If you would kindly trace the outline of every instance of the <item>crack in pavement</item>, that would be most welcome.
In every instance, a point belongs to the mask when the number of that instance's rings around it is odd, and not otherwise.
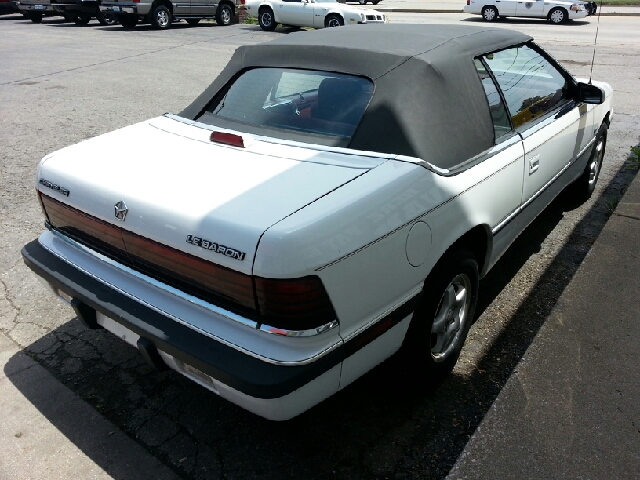
[[[3,292],[2,297],[7,303],[11,308],[14,312],[14,317],[11,321],[14,325],[10,330],[6,330],[7,334],[17,325],[17,320],[21,312],[20,307],[15,304],[9,295],[9,289],[4,280],[0,279],[0,285],[2,286]],[[11,340],[15,342],[12,338]]]

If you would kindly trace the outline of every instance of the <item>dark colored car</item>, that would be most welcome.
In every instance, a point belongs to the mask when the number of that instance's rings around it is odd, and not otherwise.
[[[113,14],[108,12],[102,13],[99,8],[100,0],[51,0],[52,7],[55,11],[60,13],[69,21],[73,21],[79,25],[87,25],[92,18],[96,18],[101,25],[112,25],[118,23],[117,17]]]
[[[597,2],[583,2],[585,3],[585,7],[588,12],[589,15],[593,15],[596,13],[597,9]]]
[[[17,2],[14,0],[0,0],[0,15],[2,15],[14,13],[18,13],[19,11],[18,7],[17,6]]]
[[[61,15],[55,11],[49,0],[30,0],[28,1],[17,1],[16,3],[20,11],[25,17],[30,19],[34,23],[41,23],[43,17]]]

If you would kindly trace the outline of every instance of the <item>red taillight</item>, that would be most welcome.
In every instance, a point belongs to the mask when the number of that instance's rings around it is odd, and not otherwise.
[[[234,146],[244,148],[244,141],[242,137],[238,135],[229,133],[219,132],[215,131],[211,133],[210,140],[213,142],[231,145]]]
[[[235,306],[239,313],[257,318],[257,311],[251,276],[226,268],[125,230],[98,219],[45,195],[41,194],[41,199],[51,225],[63,233],[100,252],[109,256],[122,263],[174,287],[212,303],[228,308]]]
[[[328,323],[336,319],[336,314],[320,278],[316,276],[308,276],[303,278],[293,279],[267,279],[255,276],[255,289],[261,322],[274,327],[283,328],[291,330],[302,330],[315,328]]]
[[[44,211],[51,226],[75,238],[81,238],[87,243],[96,243],[98,242],[108,250],[125,251],[125,246],[122,239],[121,230],[105,221],[98,219],[45,195],[41,193],[40,196]]]
[[[469,5],[470,5],[470,1],[472,0],[467,0],[466,4]]]
[[[49,218],[46,211],[43,201],[42,194],[39,190],[36,189],[36,190],[41,208],[43,214],[47,223],[50,223]]]
[[[128,254],[135,260],[139,259],[147,265],[151,266],[166,278],[174,275],[196,288],[203,290],[202,295],[204,299],[213,303],[219,303],[221,297],[242,307],[243,312],[256,310],[251,277],[231,269],[220,266],[203,259],[182,252],[127,231],[122,230],[122,235]]]
[[[327,293],[319,277],[311,276],[294,279],[269,279],[243,274],[133,233],[94,217],[39,192],[39,197],[46,216],[51,225],[63,233],[138,271],[142,272],[165,283],[213,304],[217,304],[269,326],[289,330],[305,330],[320,327],[336,319],[336,315]]]

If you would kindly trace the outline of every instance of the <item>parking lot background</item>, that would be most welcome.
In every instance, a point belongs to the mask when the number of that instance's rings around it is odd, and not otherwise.
[[[436,389],[426,388],[422,378],[411,375],[396,358],[389,360],[343,391],[290,422],[272,423],[250,414],[172,372],[156,373],[144,364],[137,351],[104,332],[86,331],[70,309],[55,299],[22,263],[19,249],[43,230],[43,219],[35,195],[35,167],[45,154],[83,140],[167,112],[179,112],[214,79],[238,45],[261,42],[290,32],[281,29],[269,34],[250,24],[223,28],[207,23],[194,29],[182,23],[163,33],[142,24],[131,32],[118,27],[77,27],[52,18],[37,26],[16,16],[0,17],[0,140],[1,152],[0,233],[0,331],[113,428],[66,436],[105,473],[115,477],[126,471],[117,459],[102,455],[91,441],[95,435],[123,435],[175,475],[184,478],[343,478],[402,477],[443,478],[450,470],[575,273],[633,175],[623,165],[630,146],[638,144],[640,129],[637,84],[640,74],[640,40],[637,35],[637,19],[624,17],[602,18],[593,77],[611,82],[615,90],[614,115],[601,182],[591,201],[581,205],[563,194],[519,239],[481,285],[479,316],[455,373]],[[574,74],[589,77],[596,25],[594,18],[562,26],[527,20],[501,21],[500,26],[530,33]],[[478,23],[464,15],[391,14],[392,22]],[[32,386],[15,384],[25,401],[45,413],[48,400],[37,397]],[[75,410],[66,415],[46,417],[59,432],[70,432]],[[35,432],[25,425],[7,438],[17,448]],[[7,359],[5,374],[21,360],[17,354]],[[21,470],[12,478],[32,478],[30,472]],[[0,466],[10,472],[7,459]]]

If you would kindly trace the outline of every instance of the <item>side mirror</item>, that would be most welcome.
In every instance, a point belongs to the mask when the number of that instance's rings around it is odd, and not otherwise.
[[[604,100],[604,94],[602,90],[598,87],[590,84],[579,82],[577,85],[577,96],[576,101],[583,102],[589,104],[602,104]]]

